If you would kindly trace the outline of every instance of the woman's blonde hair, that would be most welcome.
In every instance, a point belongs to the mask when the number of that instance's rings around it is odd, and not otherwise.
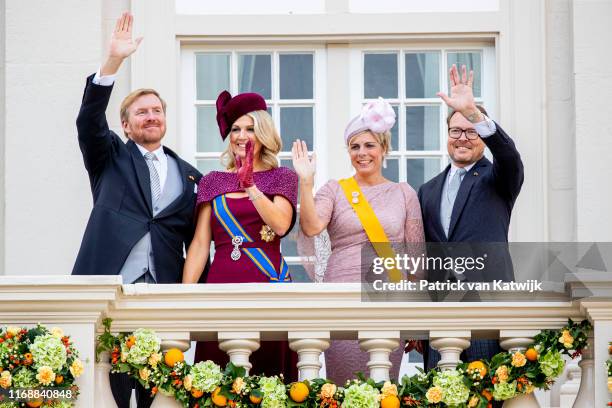
[[[262,145],[259,158],[265,167],[273,168],[277,168],[279,165],[276,155],[282,150],[282,141],[278,132],[275,126],[272,118],[268,112],[264,110],[259,110],[246,114],[253,119],[255,137]],[[226,149],[221,156],[221,161],[228,171],[236,168],[234,155],[231,149],[231,143],[229,143]],[[231,138],[231,130],[230,135]]]
[[[376,140],[380,143],[383,150],[383,156],[386,156],[392,148],[391,145],[391,132],[387,131],[380,133],[374,132],[368,129],[364,130],[364,131],[357,133],[350,138],[348,142],[347,147],[349,147],[352,140],[356,137],[362,134],[367,132],[372,134]]]

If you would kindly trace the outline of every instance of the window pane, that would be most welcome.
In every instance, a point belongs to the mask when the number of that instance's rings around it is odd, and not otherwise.
[[[197,106],[197,152],[220,152],[224,151],[227,145],[228,137],[225,142],[222,140],[216,120],[216,108],[211,106]]]
[[[394,111],[396,115],[396,121],[392,129],[391,130],[391,145],[389,150],[395,150],[395,151],[399,150],[399,125],[398,127],[399,121],[399,115],[398,106],[392,106]]]
[[[294,282],[312,282],[304,267],[300,264],[292,264],[287,266],[289,266],[289,272],[292,278],[293,283]]]
[[[280,164],[280,166],[283,166],[291,169],[294,170],[293,165],[292,159],[289,159],[286,158],[279,160]],[[289,149],[289,145],[285,148]],[[312,155],[312,151],[310,150],[309,151]],[[309,149],[311,149],[310,145],[309,148]]]
[[[387,98],[398,98],[398,73],[397,54],[364,54],[364,98],[376,98],[380,96]]]
[[[407,159],[407,181],[414,189],[418,191],[418,189],[423,183],[428,181],[440,172],[440,158],[415,158],[413,159]]]
[[[196,54],[196,81],[197,91],[196,95],[198,100],[216,100],[217,96],[224,90],[230,90],[230,54]]]
[[[225,171],[225,168],[221,164],[219,159],[198,159],[196,165],[199,171],[204,175],[205,175],[211,171],[215,170],[220,171]]]
[[[427,53],[410,53],[405,55],[405,71],[406,93],[406,98],[431,98],[436,97],[436,93],[440,91],[439,84],[439,53],[435,52]]]
[[[440,106],[408,106],[406,109],[406,144],[407,150],[439,150],[440,142]]]
[[[279,57],[280,99],[313,99],[313,54],[281,54]]]
[[[396,158],[392,158],[386,157],[386,169],[384,166],[382,169],[382,175],[387,179],[395,182],[399,182],[399,160]]]
[[[313,107],[284,107],[280,109],[280,129],[283,146],[283,151],[291,151],[291,147],[296,138],[305,141],[309,149],[312,149],[313,143]]]
[[[474,77],[473,92],[475,97],[481,97],[482,70],[481,67],[481,53],[477,52],[454,52],[448,53],[447,60],[448,65],[447,68],[447,72],[453,64],[456,64],[461,76],[461,66],[465,64],[468,75],[470,70],[474,70]],[[450,83],[449,85],[449,93],[450,91]]]
[[[271,99],[271,83],[272,79],[271,72],[271,55],[239,55],[238,65],[239,93],[250,92],[254,92],[260,94],[266,99]]]

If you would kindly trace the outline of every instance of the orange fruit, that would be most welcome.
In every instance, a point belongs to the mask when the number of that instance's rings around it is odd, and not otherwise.
[[[527,360],[532,361],[536,361],[538,357],[538,353],[534,348],[530,348],[525,352],[525,356]]]
[[[251,394],[249,397],[250,402],[257,405],[258,403],[259,405],[262,401],[262,397],[254,396],[256,395]]]
[[[217,387],[213,392],[211,395],[211,399],[213,403],[214,404],[219,407],[225,407],[227,404],[227,397],[220,395],[221,388]]]
[[[488,390],[486,389],[481,392],[481,395],[487,399],[487,401],[491,401],[493,397],[492,393]]]
[[[487,374],[487,369],[485,365],[482,361],[478,360],[477,360],[470,363],[467,368],[468,373],[474,372],[475,370],[479,370],[479,372],[482,379]]]
[[[126,346],[129,348],[133,347],[136,341],[135,336],[132,335],[131,337],[130,335],[126,341]]]
[[[29,407],[33,407],[33,408],[42,406],[43,401],[42,400],[38,400],[36,401],[32,401],[26,402],[26,405]]]
[[[302,382],[295,382],[291,384],[289,393],[291,398],[295,402],[300,403],[306,400],[308,396],[309,392],[308,386]]]
[[[400,401],[398,397],[394,395],[391,395],[386,397],[381,400],[381,408],[400,408]]]
[[[63,381],[63,376],[61,375],[57,375],[55,378],[55,383],[57,384],[61,384]]]
[[[202,397],[204,393],[200,390],[192,387],[191,394],[194,398],[198,398]]]
[[[170,367],[172,367],[178,362],[183,362],[184,360],[184,355],[182,351],[176,348],[172,348],[168,350],[167,351],[164,358],[165,363]]]

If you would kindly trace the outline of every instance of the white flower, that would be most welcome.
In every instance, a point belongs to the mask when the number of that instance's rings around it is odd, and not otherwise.
[[[53,336],[61,339],[64,335],[64,332],[62,328],[57,327],[53,327],[50,331],[50,332]]]
[[[82,362],[78,359],[75,359],[72,363],[69,369],[72,375],[76,378],[82,375],[84,371],[84,367]]]

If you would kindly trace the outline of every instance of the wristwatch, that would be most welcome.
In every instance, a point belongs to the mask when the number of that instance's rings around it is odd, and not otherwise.
[[[466,117],[466,119],[472,123],[476,123],[481,121],[481,115],[484,116],[481,111],[476,108],[471,114]]]

